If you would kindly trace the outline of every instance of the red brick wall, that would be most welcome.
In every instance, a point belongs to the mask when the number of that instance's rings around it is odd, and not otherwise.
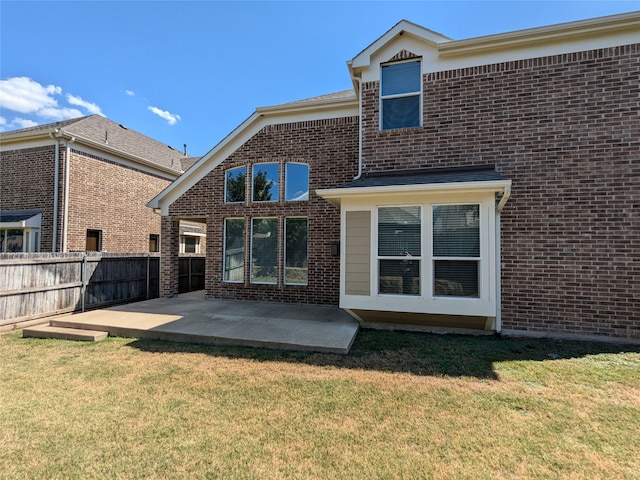
[[[161,234],[160,217],[145,205],[149,201],[170,183],[168,180],[91,155],[71,149],[68,241],[68,250],[85,250],[87,229],[102,230],[102,249],[111,252],[147,252],[149,248],[149,234]]]
[[[41,238],[41,251],[52,251],[53,231],[54,177],[54,168],[55,146],[40,147],[7,151],[0,153],[0,206],[3,210],[42,209]]]
[[[339,257],[331,257],[331,242],[340,239],[340,223],[339,210],[314,194],[315,189],[331,187],[350,181],[357,174],[358,136],[358,118],[350,117],[329,120],[315,121],[266,127],[233,154],[222,164],[193,187],[170,207],[170,214],[176,216],[202,215],[207,217],[207,237],[206,290],[209,297],[220,298],[261,300],[299,303],[339,304]],[[278,217],[282,227],[283,218],[289,216],[305,216],[309,217],[308,244],[308,286],[282,285],[282,271],[278,285],[258,285],[248,283],[250,217]],[[224,189],[224,172],[230,168],[243,165],[250,171],[252,164],[260,162],[276,162],[280,164],[281,180],[284,166],[287,161],[308,163],[310,167],[309,201],[254,204],[249,201],[242,205],[225,205],[223,201]],[[242,217],[246,218],[245,243],[245,284],[222,283],[223,238],[224,219],[230,217]],[[283,231],[279,228],[279,252],[282,253]],[[280,189],[283,193],[284,185],[281,181]]]
[[[502,215],[502,292],[504,328],[640,338],[640,153],[640,45],[626,46],[424,75],[423,127],[389,132],[378,131],[378,82],[364,83],[364,171],[485,164],[494,164],[505,177],[513,180],[512,195]]]

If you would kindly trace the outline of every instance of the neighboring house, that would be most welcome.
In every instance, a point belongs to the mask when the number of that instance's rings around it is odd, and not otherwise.
[[[348,62],[353,90],[258,110],[148,205],[162,212],[162,296],[176,295],[179,218],[206,220],[208,241],[205,288],[208,297],[340,305],[366,325],[452,327],[500,331],[509,330],[640,338],[640,115],[640,12],[456,41],[403,20]]]
[[[159,250],[160,216],[145,207],[147,203],[197,159],[98,115],[84,117],[8,132],[0,133],[0,251],[17,252],[58,252],[88,250],[119,252],[142,252]]]

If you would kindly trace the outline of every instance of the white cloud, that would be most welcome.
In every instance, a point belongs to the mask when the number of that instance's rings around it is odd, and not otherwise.
[[[6,125],[7,123],[7,121],[5,117],[1,116],[0,117],[0,126]]]
[[[129,96],[135,96],[135,92],[131,90],[125,90],[125,93]]]
[[[154,106],[149,106],[148,109],[153,113],[166,120],[170,125],[174,125],[181,119],[180,115],[171,113],[167,111],[164,111]]]
[[[84,100],[80,97],[75,96],[67,93],[66,97],[69,104],[82,107],[92,114],[96,114],[104,116],[99,106],[94,103],[89,102]]]
[[[6,109],[25,114],[35,113],[44,108],[55,108],[58,104],[53,95],[60,95],[62,91],[61,87],[52,85],[44,86],[27,77],[13,77],[6,80],[0,80],[0,103]]]
[[[64,107],[57,107],[55,108],[44,108],[38,111],[37,115],[45,119],[50,119],[58,121],[74,118],[82,117],[84,114],[79,110],[74,108]]]
[[[17,125],[21,128],[26,128],[33,127],[38,125],[38,123],[32,120],[20,118],[16,118],[12,121],[12,125]]]

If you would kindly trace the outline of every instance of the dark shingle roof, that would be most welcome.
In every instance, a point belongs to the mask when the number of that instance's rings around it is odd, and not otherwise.
[[[26,220],[35,216],[42,213],[41,210],[2,210],[0,213],[0,223],[9,223],[20,222]]]
[[[179,172],[183,171],[182,162],[191,158],[180,151],[140,133],[99,115],[92,115],[83,117],[6,132],[0,133],[0,140],[4,137],[17,134],[53,131],[59,129],[69,134],[74,135],[146,160]]]
[[[341,185],[335,188],[351,188],[412,185],[445,183],[468,182],[495,181],[506,180],[501,174],[496,171],[494,165],[482,165],[477,166],[446,168],[436,168],[390,171],[379,172],[366,174],[357,180],[346,184]]]

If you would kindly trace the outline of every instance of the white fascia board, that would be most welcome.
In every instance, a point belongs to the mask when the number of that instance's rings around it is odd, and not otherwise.
[[[17,140],[12,139],[8,140],[4,138],[0,139],[0,152],[5,152],[25,149],[32,148],[36,148],[55,145],[55,141],[47,135],[46,137],[41,135],[37,136],[22,137],[21,139]]]
[[[358,100],[354,97],[346,99],[335,99],[295,103],[259,108],[248,118],[190,168],[186,173],[181,176],[148,203],[148,207],[160,210],[162,216],[169,216],[169,206],[261,130],[268,125],[346,117],[358,115]]]
[[[316,194],[328,201],[334,205],[339,206],[342,198],[353,198],[367,196],[373,196],[380,198],[396,195],[418,193],[461,193],[494,192],[502,192],[511,186],[511,180],[496,180],[494,181],[459,182],[424,184],[401,185],[370,187],[338,188],[316,190]]]
[[[426,43],[437,45],[451,41],[451,39],[438,33],[405,20],[402,20],[352,59],[349,65],[352,71],[368,67],[371,63],[371,59],[377,52],[385,47],[399,36],[408,35]]]
[[[440,56],[445,57],[459,55],[477,54],[486,51],[513,48],[551,42],[565,42],[569,40],[587,41],[591,37],[596,38],[606,36],[622,36],[631,35],[630,39],[640,40],[640,12],[631,12],[623,14],[528,29],[498,34],[453,41],[439,45]]]

